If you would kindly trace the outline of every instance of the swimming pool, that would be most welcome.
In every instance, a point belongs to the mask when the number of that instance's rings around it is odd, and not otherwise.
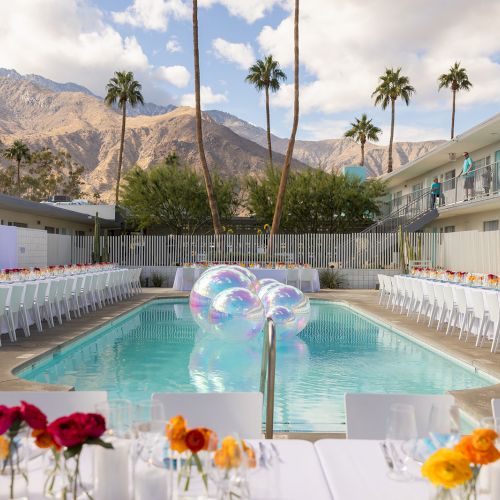
[[[408,393],[443,393],[449,390],[489,386],[493,381],[372,321],[343,305],[325,301],[311,300],[311,321],[298,337],[277,347],[275,430],[336,432],[344,430],[344,392]],[[148,303],[64,348],[19,371],[18,376],[37,382],[66,384],[81,390],[107,390],[111,397],[139,400],[148,399],[153,392],[257,391],[259,386],[261,351],[261,337],[241,344],[223,342],[201,332],[192,319],[187,299],[165,299]]]

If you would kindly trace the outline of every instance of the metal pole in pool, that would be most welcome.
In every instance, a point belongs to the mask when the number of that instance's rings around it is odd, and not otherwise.
[[[267,398],[266,407],[266,426],[265,439],[273,439],[274,402],[275,384],[276,353],[276,328],[273,320],[269,318],[267,325],[268,347],[269,351],[268,362]]]

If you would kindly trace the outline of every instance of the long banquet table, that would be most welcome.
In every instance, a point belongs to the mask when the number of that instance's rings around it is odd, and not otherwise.
[[[318,456],[312,443],[302,440],[272,440],[273,444],[276,448],[283,462],[274,474],[267,469],[257,469],[249,473],[250,490],[252,500],[303,500],[307,499],[322,500],[333,500],[324,476]],[[35,471],[30,482],[30,500],[40,500],[44,499],[43,492],[44,475],[42,468],[38,467]],[[91,472],[91,456],[82,454],[82,473],[84,481]],[[147,500],[163,500],[167,498],[165,491],[158,491],[158,495],[151,495]],[[250,440],[256,451],[259,458],[259,440]],[[269,449],[270,442],[262,439],[261,443]],[[96,500],[116,500],[109,498],[96,498]],[[112,481],[120,481],[120,478],[116,477]],[[274,483],[268,490],[269,483]],[[129,500],[121,497],[120,500]],[[128,498],[133,499],[132,494]]]
[[[174,290],[185,291],[190,291],[192,287],[192,283],[191,280],[185,279],[186,268],[190,272],[194,269],[194,281],[196,281],[207,268],[205,267],[194,267],[196,268],[179,267],[176,271],[173,287]],[[259,279],[269,278],[274,279],[282,283],[287,283],[287,280],[289,271],[295,271],[291,269],[259,268],[251,268],[250,271]],[[302,290],[306,292],[316,292],[320,290],[319,274],[317,269],[313,269],[307,268],[306,271],[312,273],[311,283],[304,283],[301,287]],[[299,275],[301,270],[299,269]]]

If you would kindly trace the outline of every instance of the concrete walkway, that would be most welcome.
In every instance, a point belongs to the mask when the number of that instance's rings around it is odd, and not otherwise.
[[[70,390],[67,386],[46,385],[19,379],[12,373],[15,369],[29,364],[48,352],[57,350],[69,342],[87,333],[100,327],[146,302],[156,298],[187,297],[188,293],[175,291],[171,289],[144,289],[143,293],[128,300],[108,306],[90,314],[56,326],[52,329],[44,328],[43,332],[38,332],[35,327],[31,327],[31,337],[25,338],[22,331],[18,331],[18,341],[14,343],[9,342],[8,335],[3,335],[0,350],[0,390]],[[426,322],[422,321],[417,325],[415,317],[407,318],[378,305],[378,292],[370,290],[332,290],[308,295],[313,298],[343,302],[388,327],[392,327],[411,337],[421,341],[446,354],[450,355],[475,368],[500,379],[500,353],[490,354],[489,347],[475,348],[474,341],[470,339],[468,343],[458,341],[457,333],[451,337],[426,326]],[[500,383],[484,388],[452,392],[461,408],[477,419],[491,414],[490,398],[500,398]]]

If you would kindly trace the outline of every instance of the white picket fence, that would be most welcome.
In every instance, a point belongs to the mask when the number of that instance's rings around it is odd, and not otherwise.
[[[110,260],[126,266],[173,266],[203,261],[210,262],[241,262],[246,264],[259,262],[282,263],[304,263],[316,268],[385,269],[395,269],[399,267],[399,240],[397,234],[306,234],[300,235],[282,234],[275,236],[270,251],[268,247],[269,235],[239,235],[225,234],[217,237],[213,235],[136,235],[108,236],[108,243]],[[435,261],[438,255],[439,235],[430,233],[420,234],[409,234],[411,244],[417,253],[421,247],[420,259]],[[73,236],[72,255],[73,263],[90,261],[94,242],[92,236]],[[105,245],[103,236],[101,246]]]

